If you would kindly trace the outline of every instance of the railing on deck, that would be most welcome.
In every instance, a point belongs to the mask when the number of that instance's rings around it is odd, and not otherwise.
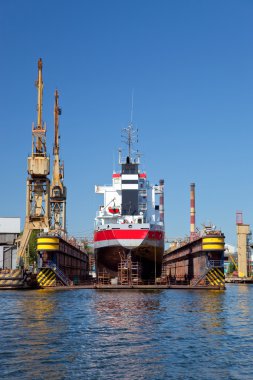
[[[218,267],[223,268],[224,266],[224,260],[208,260],[207,263],[208,268],[212,268],[216,267],[216,268]]]

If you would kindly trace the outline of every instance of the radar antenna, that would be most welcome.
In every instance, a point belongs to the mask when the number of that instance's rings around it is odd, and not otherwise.
[[[132,95],[131,110],[131,114],[130,123],[132,126],[133,122],[133,117],[134,103],[134,88],[132,91]]]
[[[122,142],[126,144],[128,148],[128,156],[131,163],[132,161],[132,148],[134,143],[138,143],[138,130],[136,130],[134,129],[132,124],[130,124],[127,128],[123,128],[122,131],[121,138],[122,136]]]
[[[138,150],[134,152],[133,145],[138,142],[138,129],[134,129],[133,122],[134,99],[134,89],[132,90],[131,107],[130,122],[128,126],[128,127],[122,129],[121,138],[123,143],[127,145],[127,148],[128,152],[126,162],[129,163],[139,163],[140,155],[139,151]],[[122,152],[120,148],[119,151],[119,163],[122,164],[121,155]],[[136,159],[132,159],[135,152]]]

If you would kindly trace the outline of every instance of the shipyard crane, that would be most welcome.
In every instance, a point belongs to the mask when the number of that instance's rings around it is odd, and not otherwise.
[[[28,156],[28,176],[26,184],[26,213],[24,229],[22,236],[17,241],[17,246],[18,250],[17,255],[17,266],[27,268],[29,267],[29,255],[27,249],[32,230],[49,230],[50,210],[49,204],[50,182],[48,176],[50,172],[50,162],[46,148],[46,125],[42,120],[43,87],[42,70],[42,59],[39,59],[38,64],[38,77],[36,82],[36,86],[38,91],[37,116],[37,125],[32,124],[32,151],[30,156]]]
[[[238,266],[235,260],[232,255],[233,254],[228,254],[228,256],[230,260],[233,264],[235,268],[236,271],[238,271]]]
[[[66,188],[63,183],[64,177],[64,164],[60,160],[59,152],[60,148],[59,139],[59,115],[61,115],[61,110],[59,106],[59,95],[57,89],[55,92],[54,119],[54,139],[53,156],[54,156],[52,180],[50,188],[50,197],[51,219],[51,230],[63,236],[67,235],[66,234]]]

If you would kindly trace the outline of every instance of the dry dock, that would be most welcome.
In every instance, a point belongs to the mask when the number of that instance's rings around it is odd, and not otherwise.
[[[105,290],[167,290],[171,289],[194,290],[224,290],[225,288],[226,287],[214,286],[196,286],[194,287],[190,285],[99,285],[95,284],[93,285],[86,285],[66,286],[46,287],[45,289],[54,291],[55,290],[75,290],[82,289]]]
[[[96,186],[96,192],[104,195],[104,205],[98,212],[94,237],[94,258],[96,273],[96,284],[92,274],[88,253],[73,239],[67,239],[66,215],[67,190],[64,184],[64,166],[60,159],[59,124],[59,116],[61,112],[59,105],[59,93],[55,90],[54,120],[53,173],[50,181],[50,158],[47,150],[46,127],[42,115],[43,93],[42,60],[38,59],[38,77],[36,85],[38,91],[37,122],[32,124],[32,150],[28,158],[28,174],[26,190],[26,213],[23,233],[8,247],[11,257],[17,246],[17,256],[16,267],[7,263],[4,255],[0,267],[0,289],[25,289],[29,288],[52,289],[97,289],[101,290],[140,289],[225,289],[224,266],[224,235],[219,231],[210,230],[197,236],[195,226],[195,184],[191,183],[190,210],[190,240],[179,245],[173,246],[164,254],[164,180],[160,180],[159,185],[151,186],[147,180],[146,173],[139,170],[139,154],[133,160],[131,153],[132,137],[135,133],[131,124],[125,129],[129,151],[128,158],[119,160],[121,167],[120,173],[113,173],[113,186]],[[29,244],[33,239],[33,233],[37,238],[37,250],[31,253]]]
[[[190,241],[182,243],[173,247],[166,252],[165,253],[163,261],[163,273],[169,284],[180,285],[186,284],[192,287],[202,287],[225,288],[224,263],[224,236],[221,231],[207,230],[200,236],[196,237]]]

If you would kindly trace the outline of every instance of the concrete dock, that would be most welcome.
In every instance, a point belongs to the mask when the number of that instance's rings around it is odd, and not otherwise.
[[[201,286],[179,285],[101,285],[96,284],[92,285],[84,285],[62,286],[58,286],[41,288],[41,289],[54,290],[72,290],[83,289],[104,290],[166,290],[170,289],[199,290],[222,290],[226,289],[224,287],[216,286]]]

